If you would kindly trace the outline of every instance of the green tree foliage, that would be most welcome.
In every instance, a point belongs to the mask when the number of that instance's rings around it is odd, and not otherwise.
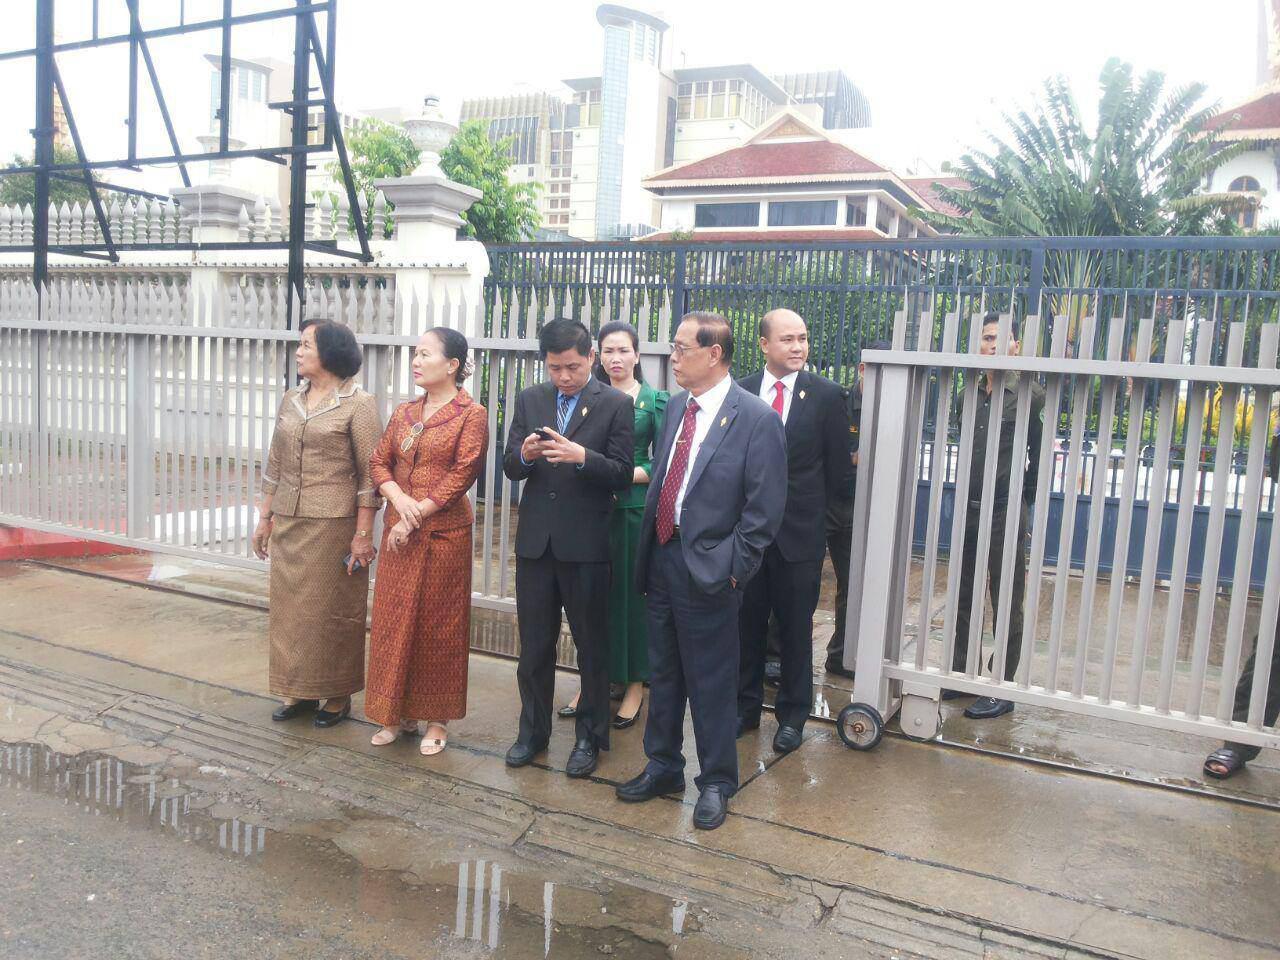
[[[919,210],[919,215],[934,226],[966,235],[987,236],[1179,236],[1234,232],[1230,216],[1241,207],[1239,195],[1199,193],[1200,184],[1210,171],[1253,145],[1247,143],[1223,144],[1206,126],[1216,107],[1202,104],[1205,85],[1192,84],[1166,92],[1164,74],[1152,71],[1136,77],[1133,66],[1112,58],[1101,71],[1097,129],[1087,131],[1067,81],[1060,76],[1045,81],[1042,95],[1030,109],[1004,115],[1005,131],[989,133],[992,149],[967,152],[951,170],[968,182],[969,190],[938,186],[938,193],[961,212],[955,215]]]
[[[403,128],[377,120],[363,123],[347,135],[347,144],[353,178],[365,218],[366,227],[372,234],[372,212],[377,191],[375,180],[405,176],[416,167],[419,161],[419,152]],[[335,159],[326,166],[327,174],[335,181],[341,183],[342,175],[339,163]],[[389,236],[392,221],[388,218],[387,231]]]
[[[35,205],[35,178],[33,174],[13,174],[0,177],[0,205]],[[64,202],[71,204],[78,202],[84,205],[89,203],[89,190],[83,182],[75,182],[58,178],[51,178],[49,190],[50,202],[59,206]],[[75,151],[54,147],[54,163],[72,163],[78,160]],[[32,158],[14,155],[9,166],[30,166],[34,162]],[[100,197],[105,193],[100,189]]]
[[[537,185],[532,183],[511,183],[508,177],[510,139],[491,142],[484,121],[471,121],[464,124],[441,154],[441,169],[451,180],[480,189],[484,196],[462,215],[465,222],[464,234],[486,243],[509,243],[523,241],[532,236],[540,224],[537,202]]]

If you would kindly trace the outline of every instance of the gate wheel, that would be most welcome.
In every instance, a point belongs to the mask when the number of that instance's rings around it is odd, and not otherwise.
[[[870,750],[877,746],[882,737],[884,722],[880,714],[874,707],[861,703],[852,703],[842,709],[838,717],[837,730],[840,737],[847,746],[855,750],[864,751]]]

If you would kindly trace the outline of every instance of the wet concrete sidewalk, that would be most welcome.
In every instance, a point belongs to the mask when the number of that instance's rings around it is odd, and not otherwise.
[[[338,803],[374,819],[352,844],[389,872],[458,871],[469,844],[493,863],[506,858],[582,877],[593,898],[612,883],[659,898],[644,907],[646,936],[691,956],[993,956],[1280,957],[1280,920],[1274,900],[1280,885],[1280,815],[1271,810],[890,737],[873,754],[852,754],[821,724],[811,724],[803,748],[781,759],[771,753],[772,721],[739,744],[744,783],[726,827],[706,835],[690,828],[693,794],[634,807],[616,803],[612,785],[641,769],[641,725],[617,734],[594,779],[575,783],[561,772],[572,741],[571,725],[558,723],[546,764],[512,772],[500,762],[515,726],[514,665],[498,658],[473,656],[469,717],[451,725],[451,746],[441,756],[424,761],[408,743],[373,749],[368,724],[350,723],[322,732],[303,721],[272,725],[265,689],[265,615],[252,607],[172,594],[26,564],[0,565],[0,741],[82,760],[95,753],[124,762],[179,763],[229,771],[241,792],[279,790],[276,802],[330,814]],[[672,911],[682,902],[699,917],[696,948],[671,928]],[[570,697],[575,678],[563,673],[557,694]],[[342,811],[343,834],[361,818]]]

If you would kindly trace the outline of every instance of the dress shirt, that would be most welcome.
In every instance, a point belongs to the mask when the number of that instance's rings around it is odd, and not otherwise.
[[[726,374],[720,382],[706,391],[700,396],[691,398],[697,401],[698,409],[695,415],[695,428],[686,469],[675,503],[674,513],[676,526],[680,525],[685,492],[702,444],[719,415],[719,411],[732,385],[732,377]],[[681,408],[675,428],[677,439],[686,408]],[[675,452],[676,444],[673,440],[669,453],[667,467],[668,471]],[[671,417],[673,412],[668,405],[667,416]]]
[[[785,424],[789,415],[796,381],[798,377],[798,371],[791,373],[780,379],[775,376],[766,368],[763,372],[761,383],[760,397],[772,408],[776,392],[774,384],[781,382],[784,386],[782,419]]]

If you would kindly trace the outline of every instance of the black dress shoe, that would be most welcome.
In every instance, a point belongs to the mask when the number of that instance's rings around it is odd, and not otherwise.
[[[824,665],[825,672],[834,675],[850,679],[854,679],[854,672],[844,667],[841,660],[828,659]]]
[[[686,783],[680,774],[667,774],[656,776],[646,771],[619,786],[614,790],[618,799],[625,802],[641,802],[669,794],[684,793]]]
[[[705,830],[715,829],[722,825],[727,816],[728,808],[728,798],[723,788],[716,785],[709,785],[702,790],[694,810],[693,821],[695,828]]]
[[[635,724],[639,714],[639,707],[636,712],[630,717],[624,717],[619,714],[613,718],[611,725],[614,729],[621,730],[629,728]]]
[[[562,719],[576,718],[577,714],[577,707],[573,704],[567,704],[557,710],[557,716]]]
[[[952,689],[942,689],[940,696],[941,701],[947,701],[964,697],[971,696],[963,691]]]
[[[736,738],[740,738],[747,732],[759,729],[759,716],[750,721],[738,716],[736,731]]]
[[[287,721],[307,711],[316,709],[319,705],[319,701],[314,699],[298,700],[294,704],[282,705],[272,713],[272,721]]]
[[[765,664],[764,673],[765,682],[773,686],[778,686],[781,682],[781,665],[779,660],[767,660]]]
[[[788,724],[783,724],[778,729],[773,740],[773,749],[779,753],[786,754],[796,749],[801,745],[803,738],[801,729]]]
[[[593,740],[584,737],[577,740],[566,764],[566,775],[572,778],[586,778],[596,770],[598,764],[599,750]]]
[[[1011,701],[990,697],[980,697],[964,711],[964,716],[971,719],[993,719],[1014,711],[1014,705]]]
[[[313,718],[313,726],[320,728],[325,728],[332,727],[341,722],[349,716],[351,709],[351,703],[349,699],[348,701],[340,711],[333,711],[317,710]]]
[[[517,740],[508,750],[505,757],[505,762],[508,767],[518,768],[528,765],[540,754],[546,751],[546,744],[536,745],[526,744]]]

